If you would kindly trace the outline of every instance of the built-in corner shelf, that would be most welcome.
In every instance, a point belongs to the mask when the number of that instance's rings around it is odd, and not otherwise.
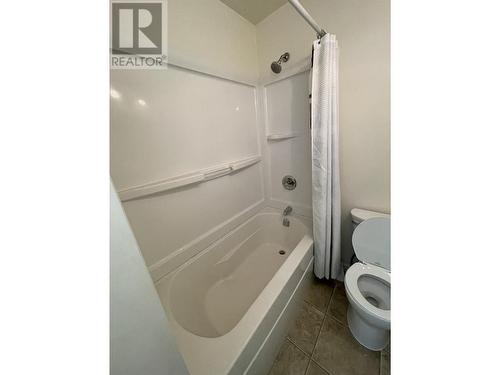
[[[121,190],[117,193],[122,201],[126,201],[146,196],[157,193],[164,192],[175,189],[212,180],[238,171],[257,163],[261,161],[261,155],[246,158],[204,169],[195,171],[185,174],[176,176],[163,180]]]
[[[272,142],[273,141],[277,141],[295,138],[299,136],[299,134],[294,132],[290,133],[274,134],[271,134],[267,135],[267,140]]]

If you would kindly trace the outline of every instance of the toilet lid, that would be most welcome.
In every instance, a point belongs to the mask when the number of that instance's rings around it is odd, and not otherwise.
[[[357,258],[361,261],[365,263],[379,266],[390,271],[390,219],[383,217],[377,217],[368,219],[362,222],[355,228],[352,239],[353,248]]]

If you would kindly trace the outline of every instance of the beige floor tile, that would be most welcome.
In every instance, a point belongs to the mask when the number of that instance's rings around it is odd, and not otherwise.
[[[328,373],[317,364],[313,361],[310,361],[308,368],[306,372],[306,375],[329,375]]]
[[[303,297],[306,302],[308,302],[323,312],[326,312],[331,296],[333,292],[333,281],[320,280],[313,276],[313,280],[311,284],[304,293]]]
[[[286,339],[274,363],[269,375],[304,375],[308,365],[310,358]]]
[[[302,301],[301,303],[299,315],[289,333],[288,336],[293,343],[308,354],[312,354],[314,346],[319,334],[324,316],[324,314],[309,304]]]
[[[313,355],[313,359],[332,374],[337,375],[379,375],[380,367],[380,353],[371,351],[360,345],[352,336],[348,328],[344,326],[334,319],[327,315],[317,342]]]
[[[381,353],[380,364],[380,375],[390,375],[390,351],[383,350]]]
[[[332,297],[328,307],[327,313],[335,318],[340,321],[343,325],[347,326],[347,314],[348,302],[343,284],[337,284],[333,293],[333,297]]]

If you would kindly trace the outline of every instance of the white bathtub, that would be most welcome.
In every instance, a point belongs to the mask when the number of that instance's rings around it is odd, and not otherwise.
[[[290,321],[297,310],[295,301],[300,289],[311,273],[313,245],[310,222],[290,217],[290,227],[283,227],[281,214],[273,209],[267,208],[235,229],[175,271],[158,281],[157,289],[175,333],[178,346],[191,375],[256,374],[265,373],[269,370]],[[279,254],[280,250],[284,250],[286,254]]]

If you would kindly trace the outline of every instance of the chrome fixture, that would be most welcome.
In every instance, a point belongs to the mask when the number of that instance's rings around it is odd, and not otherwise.
[[[288,1],[297,11],[306,21],[312,28],[316,31],[318,39],[321,39],[326,34],[325,30],[320,27],[318,23],[314,20],[304,7],[300,4],[299,0],[288,0]]]
[[[290,215],[292,211],[293,210],[291,206],[287,206],[284,210],[282,215],[283,219],[282,224],[283,222],[283,226],[288,227],[290,226],[290,222],[288,218],[286,216]]]
[[[291,55],[287,52],[285,52],[285,53],[281,55],[279,59],[276,61],[272,62],[271,67],[272,71],[277,74],[279,74],[280,73],[282,68],[281,66],[282,62],[286,62],[285,63],[289,60],[290,56]]]
[[[297,184],[296,180],[293,176],[289,175],[287,175],[282,178],[282,183],[283,187],[287,190],[293,190],[296,188]]]

